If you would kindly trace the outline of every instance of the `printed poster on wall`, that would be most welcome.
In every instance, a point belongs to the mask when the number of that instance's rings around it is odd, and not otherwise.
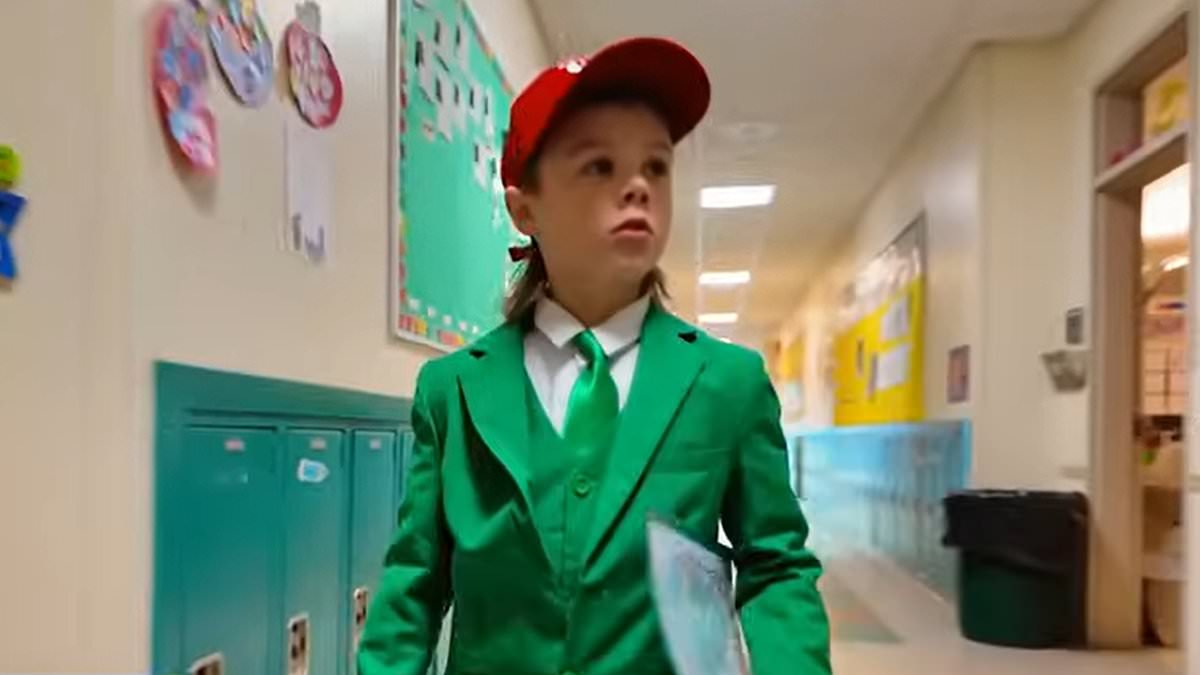
[[[506,250],[521,241],[507,213],[498,169],[513,92],[464,0],[394,0],[395,21],[394,58],[395,81],[393,158],[392,330],[399,337],[449,350],[464,345],[500,323],[503,296],[513,267]]]
[[[878,424],[919,421],[924,417],[924,385],[923,380],[925,226],[923,216],[905,229],[888,247],[865,266],[845,290],[838,315],[834,348],[835,420],[836,425]]]

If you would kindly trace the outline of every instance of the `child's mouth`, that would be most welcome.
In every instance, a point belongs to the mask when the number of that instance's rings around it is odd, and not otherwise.
[[[633,218],[625,221],[612,230],[615,235],[649,235],[653,233],[653,229],[648,220],[641,218]]]

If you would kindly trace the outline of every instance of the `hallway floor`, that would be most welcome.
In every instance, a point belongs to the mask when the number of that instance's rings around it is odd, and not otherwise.
[[[1183,671],[1183,656],[1177,651],[1150,651],[1134,653],[1108,653],[1010,650],[987,647],[968,642],[959,636],[954,609],[906,574],[885,563],[859,558],[844,558],[827,561],[828,573],[822,585],[833,623],[834,672],[840,675],[1023,675],[1052,672],[1058,675],[1180,675]]]

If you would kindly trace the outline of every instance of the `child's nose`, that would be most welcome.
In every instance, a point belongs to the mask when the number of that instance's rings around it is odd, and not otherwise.
[[[649,187],[644,179],[640,176],[632,179],[624,191],[622,201],[624,206],[647,206],[650,198]]]

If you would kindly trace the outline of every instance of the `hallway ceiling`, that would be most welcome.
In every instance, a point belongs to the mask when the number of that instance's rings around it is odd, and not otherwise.
[[[837,248],[923,111],[946,85],[976,42],[1046,38],[1066,31],[1095,0],[769,0],[530,0],[553,52],[559,58],[589,53],[611,40],[638,34],[671,36],[690,46],[709,67],[715,89],[712,113],[699,131],[680,149],[675,230],[665,264],[678,311],[693,318],[700,312],[739,312],[741,320],[727,335],[756,348],[790,315],[806,285]],[[769,208],[701,212],[697,193],[702,185],[774,183],[780,186],[776,203]],[[734,291],[697,290],[699,271],[750,269],[753,283]]]

